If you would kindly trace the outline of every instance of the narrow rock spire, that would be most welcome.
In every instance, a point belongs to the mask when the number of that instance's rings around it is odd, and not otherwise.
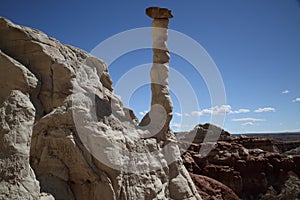
[[[172,111],[173,107],[170,95],[168,83],[169,66],[169,62],[170,56],[166,43],[168,36],[168,30],[169,18],[173,17],[171,11],[165,8],[154,7],[150,7],[146,9],[146,15],[153,19],[152,24],[152,32],[153,44],[152,48],[153,52],[153,63],[150,74],[151,82],[151,90],[152,94],[151,105],[151,109],[149,113],[143,118],[140,124],[142,126],[148,126],[149,130],[157,137],[161,139],[166,139],[166,134],[170,129],[169,125],[172,118]]]

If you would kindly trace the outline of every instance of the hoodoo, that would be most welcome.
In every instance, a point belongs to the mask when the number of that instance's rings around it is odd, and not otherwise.
[[[157,137],[164,140],[166,139],[166,133],[170,131],[169,125],[172,118],[172,111],[173,107],[170,95],[168,83],[169,67],[170,54],[169,53],[166,42],[168,38],[168,30],[169,18],[173,17],[171,11],[165,8],[154,7],[150,7],[146,9],[146,15],[153,19],[152,24],[152,32],[153,44],[152,48],[153,52],[153,62],[150,74],[151,82],[151,90],[152,94],[151,105],[151,109],[149,113],[144,117],[140,124],[142,126],[149,126],[149,131]]]

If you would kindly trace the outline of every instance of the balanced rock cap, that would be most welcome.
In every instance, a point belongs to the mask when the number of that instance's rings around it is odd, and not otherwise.
[[[157,19],[162,19],[173,18],[173,16],[171,12],[172,11],[166,8],[152,7],[150,7],[146,9],[146,13],[150,18]]]

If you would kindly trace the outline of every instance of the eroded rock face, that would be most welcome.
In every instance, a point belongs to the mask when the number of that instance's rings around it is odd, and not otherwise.
[[[209,200],[213,199],[218,200],[239,200],[240,198],[228,187],[220,182],[208,177],[200,175],[191,174],[192,179],[194,182],[199,193],[203,199],[204,200]]]
[[[300,182],[299,178],[294,176],[290,176],[285,182],[280,192],[278,192],[272,187],[268,188],[268,190],[266,194],[259,196],[260,200],[275,200],[294,199],[299,199],[300,197]]]
[[[150,7],[146,9],[146,14],[151,18],[153,18],[152,24],[153,52],[153,63],[150,74],[151,82],[151,90],[152,94],[151,103],[151,107],[149,113],[141,120],[140,126],[148,126],[147,129],[154,135],[162,140],[166,140],[173,136],[168,136],[168,132],[173,135],[170,131],[170,122],[172,118],[172,111],[173,107],[170,95],[168,81],[169,67],[169,63],[170,55],[166,43],[168,36],[168,30],[169,18],[173,17],[170,10],[164,8],[154,7]]]
[[[122,106],[122,102],[113,93],[112,82],[110,78],[106,64],[102,61],[77,48],[61,44],[56,40],[49,37],[40,31],[16,25],[4,18],[0,18],[0,53],[1,121],[0,137],[1,145],[1,177],[6,177],[1,182],[0,198],[12,197],[12,199],[51,199],[50,195],[40,194],[40,190],[51,194],[57,199],[190,199],[201,199],[187,171],[183,165],[175,138],[170,142],[162,144],[158,139],[146,136],[151,135],[148,130],[139,128],[133,113]],[[15,79],[3,76],[6,72],[9,75],[14,74]],[[29,146],[30,148],[30,166],[29,163]],[[11,172],[6,170],[15,167]],[[39,190],[37,179],[41,185]],[[8,195],[7,188],[11,188]]]
[[[215,141],[219,140],[220,141],[230,141],[234,138],[228,132],[216,126],[209,123],[205,123],[207,124],[199,124],[194,127],[191,131],[185,132],[178,132],[176,133],[176,137],[180,138],[180,141],[183,142],[188,142],[196,144],[199,144],[205,142],[210,142],[206,140],[209,139],[209,135],[213,135],[214,134],[218,136],[216,140]]]
[[[46,199],[51,200],[54,198],[50,195],[40,193],[40,186],[30,165],[29,158],[30,158],[29,153],[33,127],[35,120],[35,109],[30,100],[30,93],[37,87],[38,81],[34,74],[30,72],[27,68],[16,60],[0,51],[0,118],[0,192],[0,199]]]
[[[234,138],[227,132],[222,130],[220,139],[216,143],[210,142],[204,142],[205,135],[210,133],[206,131],[205,125],[197,125],[191,132],[196,132],[196,135],[188,150],[182,154],[183,159],[186,167],[190,173],[207,176],[219,181],[230,188],[242,199],[265,199],[269,196],[274,197],[279,196],[283,199],[285,193],[292,195],[289,191],[288,193],[285,185],[291,183],[287,180],[293,180],[298,183],[300,174],[299,161],[299,154],[292,150],[283,154],[276,151],[279,143],[267,138],[262,138],[242,137]],[[181,136],[179,141],[180,145],[186,149],[187,141],[191,141],[188,133],[178,133],[177,136]],[[199,153],[199,149],[206,146],[211,147],[211,151],[203,157]],[[300,188],[296,185],[297,190]]]
[[[0,188],[0,199],[38,199],[40,192],[38,181],[36,181],[35,176],[29,164],[29,152],[35,113],[35,109],[31,103],[28,96],[17,90],[12,90],[0,107],[0,144]]]
[[[0,94],[0,104],[4,101],[7,96],[9,96],[12,90],[18,90],[24,93],[26,93],[32,91],[37,87],[38,80],[36,78],[27,68],[17,61],[0,51],[0,60],[1,66],[0,83],[1,87]]]

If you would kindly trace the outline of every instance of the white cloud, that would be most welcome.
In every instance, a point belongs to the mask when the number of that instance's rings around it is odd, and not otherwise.
[[[255,124],[252,122],[246,122],[240,125],[244,126],[253,126]]]
[[[187,113],[185,113],[183,114],[178,112],[174,112],[174,116],[181,117],[183,116],[188,117],[191,115]]]
[[[200,111],[194,111],[191,113],[193,116],[210,115],[226,114],[231,112],[231,106],[229,105],[222,105],[220,106],[216,106],[208,109],[204,109]]]
[[[228,114],[232,114],[247,113],[251,111],[248,109],[241,109],[233,111],[230,105],[222,105],[220,106],[215,106],[211,108],[207,109],[204,109],[199,111],[195,111],[191,112],[192,117],[193,116],[210,115]]]
[[[252,118],[235,118],[231,120],[237,122],[243,121],[250,122],[262,121],[266,121],[264,119]]]
[[[229,112],[232,114],[246,113],[249,113],[251,111],[248,109],[240,109],[238,110]]]
[[[282,91],[282,94],[286,94],[290,92],[289,90],[286,90]]]
[[[176,123],[172,123],[174,124],[171,124],[171,127],[178,129],[181,128],[181,124]]]
[[[264,108],[260,108],[254,111],[254,112],[258,113],[267,112],[275,112],[275,108],[270,107],[266,107]]]
[[[182,116],[182,114],[177,112],[175,112],[174,115],[180,117]]]
[[[142,116],[147,114],[148,112],[148,110],[144,110],[146,111],[140,111],[139,114],[140,115]]]
[[[191,114],[193,116],[198,116],[202,115],[202,112],[200,111],[192,111]]]
[[[300,98],[296,98],[292,101],[295,102],[300,102]]]
[[[226,114],[231,112],[231,106],[229,105],[223,105],[221,106],[216,106],[211,109],[212,110],[212,114]]]

